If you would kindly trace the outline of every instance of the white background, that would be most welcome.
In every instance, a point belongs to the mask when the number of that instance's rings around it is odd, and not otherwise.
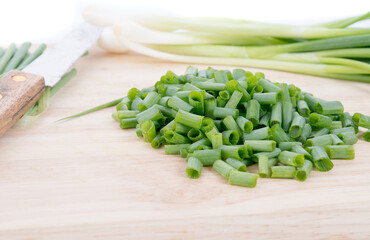
[[[94,3],[113,3],[125,6],[152,7],[159,8],[183,15],[192,16],[206,15],[217,16],[242,18],[260,21],[299,24],[308,24],[337,19],[365,13],[370,10],[370,0],[309,0],[305,1],[297,0],[277,0],[273,1],[261,0],[245,1],[235,0],[184,0],[180,1],[172,0],[156,0],[148,1],[133,0],[129,1],[123,0],[119,1],[107,0],[103,1],[71,0],[56,1],[52,0],[45,1],[39,0],[8,0],[2,2],[0,16],[0,45],[5,46],[12,42],[20,43],[24,41],[30,41],[34,43],[53,43],[62,35],[66,33],[71,27],[82,20],[81,13],[81,9],[85,6]],[[370,27],[370,20],[356,26],[362,27]]]

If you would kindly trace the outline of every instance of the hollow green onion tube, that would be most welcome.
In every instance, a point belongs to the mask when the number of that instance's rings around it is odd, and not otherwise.
[[[213,128],[217,128],[213,119],[206,117],[202,119],[202,125],[201,129],[204,133],[209,131],[213,129]]]
[[[271,152],[275,150],[276,146],[276,142],[272,140],[245,140],[244,143],[244,145],[250,145],[253,151],[262,152]]]
[[[252,122],[254,126],[258,125],[259,121],[260,106],[259,102],[253,99],[249,101],[248,101],[246,105],[246,118]]]
[[[225,145],[236,145],[239,141],[239,135],[237,131],[235,130],[225,130],[227,131],[223,131],[221,135],[222,136],[222,140],[221,143]]]
[[[202,125],[202,122],[204,117],[181,110],[179,110],[175,118],[175,122],[177,122],[185,125],[196,129],[200,129]]]
[[[200,115],[203,115],[204,113],[204,104],[205,92],[201,93],[203,92],[195,91],[191,91],[189,95],[189,103],[192,107],[193,105],[193,113]]]
[[[193,156],[197,158],[202,162],[203,166],[212,166],[215,161],[221,159],[221,150],[219,149],[210,149],[208,150],[197,150],[192,153],[192,157]]]
[[[188,134],[188,132],[193,128],[184,125],[180,123],[177,123],[175,122],[172,127],[172,130],[176,132],[177,133],[182,134],[186,134],[184,135]]]
[[[293,116],[293,104],[291,102],[285,101],[282,106],[282,113],[283,119],[282,126],[284,130],[284,131],[288,132],[292,122]]]
[[[315,106],[317,105],[315,104],[319,102],[319,99],[316,98],[309,94],[305,94],[304,96],[304,100],[307,104],[308,105],[310,110],[312,111],[310,112],[315,112],[316,110]]]
[[[301,136],[305,123],[306,125],[305,119],[296,112],[292,115],[294,115],[292,123],[289,129],[289,135],[293,138],[297,138],[300,136]]]
[[[143,134],[140,128],[140,124],[137,124],[136,126],[136,130],[135,131],[137,136],[139,137],[143,137]]]
[[[313,162],[316,168],[320,171],[330,171],[333,167],[334,166],[329,157],[325,151],[323,147],[317,146],[313,147],[308,148],[309,151],[313,158]]]
[[[191,141],[186,137],[171,130],[168,130],[164,132],[164,136],[167,142],[173,144],[181,144],[190,143]]]
[[[317,131],[308,138],[314,138],[319,137],[325,135],[327,135],[330,131],[330,130],[326,128],[323,128]]]
[[[226,117],[222,120],[223,124],[227,127],[225,128],[229,130],[234,130],[238,131],[239,135],[239,136],[243,136],[243,132],[242,131],[239,127],[235,120],[232,116],[228,116]]]
[[[330,117],[315,113],[311,113],[309,116],[309,122],[312,126],[320,128],[330,128],[330,127],[332,123],[332,119]]]
[[[264,90],[264,92],[275,92],[279,93],[282,92],[282,89],[278,86],[270,82],[269,80],[263,78],[258,81],[258,85],[262,86]]]
[[[275,166],[279,162],[277,158],[269,158],[268,161],[268,166],[269,170],[272,166]]]
[[[304,181],[305,181],[311,172],[313,167],[312,162],[308,160],[305,160],[302,166],[297,169],[295,176],[296,179],[303,182]]]
[[[119,110],[118,112],[117,110],[117,115],[118,119],[133,118],[137,117],[136,116],[139,112],[140,111],[130,110]]]
[[[192,129],[188,131],[187,136],[192,142],[195,142],[203,138],[204,138],[204,136],[202,132],[198,129]]]
[[[203,90],[210,91],[221,91],[226,90],[226,84],[224,83],[220,83],[204,82],[196,82],[198,83],[194,83],[195,86]]]
[[[215,82],[220,83],[227,83],[228,81],[227,73],[223,70],[217,70],[219,71],[215,71],[213,74],[215,79]]]
[[[224,118],[228,116],[233,116],[231,117],[237,118],[239,115],[239,110],[234,108],[227,108],[217,107],[213,109],[215,110],[214,111],[213,116],[216,118]]]
[[[360,113],[356,113],[354,114],[352,119],[355,124],[361,127],[363,127],[369,129],[370,129],[370,116],[365,115]]]
[[[163,141],[161,139],[163,138],[161,138],[162,136],[158,134],[151,142],[152,149],[153,148],[158,148],[162,145]]]
[[[306,141],[305,146],[309,147],[312,146],[322,146],[331,145],[333,141],[331,136],[328,134],[320,136],[313,138],[311,138]]]
[[[187,111],[185,112],[190,112],[193,108],[193,106],[179,98],[180,97],[174,96],[172,97],[170,97],[167,103],[168,105],[168,106],[177,111],[180,110]]]
[[[149,92],[145,98],[144,98],[143,102],[139,104],[139,111],[143,111],[153,106],[153,105],[158,103],[161,98],[161,97],[158,93],[154,92]]]
[[[344,145],[344,143],[337,135],[333,134],[328,134],[331,136],[332,140],[332,145]]]
[[[297,139],[301,142],[306,142],[307,138],[308,138],[312,131],[312,129],[310,125],[311,124],[308,124],[306,123],[303,128],[302,133],[300,137]]]
[[[213,166],[212,166],[215,171],[225,178],[228,179],[229,173],[233,170],[235,170],[235,168],[222,160],[216,160],[213,164]]]
[[[315,104],[315,108],[318,113],[326,115],[335,114],[342,114],[344,110],[344,108],[341,102],[337,101],[327,101],[321,100]]]
[[[340,119],[342,122],[342,127],[352,127],[358,130],[358,129],[357,125],[355,125],[352,119],[352,117],[348,112],[344,112],[340,117]],[[357,130],[356,133],[358,132]]]
[[[269,159],[277,157],[281,152],[282,151],[278,148],[275,148],[275,150],[271,152],[261,152],[255,153],[252,155],[252,159],[254,162],[258,162],[258,160],[259,156],[264,155],[268,157]]]
[[[211,141],[212,141],[212,136],[219,133],[220,132],[216,129],[218,128],[214,128],[209,131],[205,133],[206,137]]]
[[[304,161],[304,155],[298,153],[287,151],[283,151],[279,154],[278,158],[279,162],[283,163],[282,164],[291,166],[300,167],[303,165]]]
[[[259,121],[259,125],[262,126],[268,127],[269,125],[269,123],[271,118],[271,114],[272,113],[268,112],[262,116]]]
[[[188,149],[181,149],[180,152],[180,157],[185,158],[187,158],[189,154],[190,153],[186,150]]]
[[[353,145],[353,144],[357,143],[358,139],[356,135],[356,134],[349,132],[342,132],[344,133],[340,133],[338,136],[343,142],[346,145]]]
[[[259,176],[263,178],[269,177],[269,160],[267,156],[265,155],[260,155],[258,158],[258,166]]]
[[[338,129],[332,129],[331,132],[332,134],[339,135],[340,133],[344,133],[349,132],[355,134],[356,132],[354,127],[350,126],[351,127],[346,127]]]
[[[298,146],[302,147],[302,143],[300,142],[282,142],[278,144],[280,145],[279,146],[280,150],[284,151],[285,150],[289,151],[291,150],[293,146]]]
[[[117,111],[122,110],[128,110],[130,108],[131,110],[131,101],[127,98],[129,97],[123,97],[120,102],[116,105],[116,109]]]
[[[306,102],[307,101],[301,100],[299,100],[297,104],[297,108],[299,113],[304,117],[308,117],[309,116],[311,112]]]
[[[222,90],[224,91],[220,91],[219,94],[219,98],[223,99],[221,100],[226,100],[226,101],[230,99],[231,94],[226,90]]]
[[[181,149],[185,149],[189,147],[191,145],[189,144],[177,144],[169,145],[169,144],[164,146],[165,154],[170,155],[175,155],[179,154]]]
[[[190,153],[194,152],[198,147],[202,145],[205,146],[211,146],[211,142],[206,138],[202,138],[204,139],[201,139],[193,143],[189,146],[187,147],[187,151]]]
[[[272,126],[271,131],[272,136],[273,140],[274,140],[278,143],[283,142],[289,142],[290,140],[290,138],[289,137],[281,127],[279,124],[274,124],[276,125]]]
[[[187,159],[187,165],[186,172],[188,177],[191,178],[195,179],[200,177],[202,171],[203,165],[200,160],[192,156]]]
[[[312,159],[312,155],[301,146],[296,145],[292,147],[290,151],[300,154],[301,154],[305,157],[304,158],[309,160],[312,161],[313,157]]]
[[[363,139],[366,141],[370,142],[370,130],[369,130],[363,133]]]
[[[237,90],[233,92],[230,98],[227,103],[226,102],[225,108],[236,108],[238,105],[243,96],[243,92],[242,94],[241,92]]]
[[[237,123],[239,127],[243,132],[248,134],[249,132],[250,134],[253,129],[253,123],[247,119],[241,116],[239,116],[236,120]]]
[[[212,148],[214,149],[218,149],[220,145],[221,146],[223,143],[223,134],[221,133],[216,133],[212,135],[211,138]]]
[[[279,102],[272,106],[272,107],[270,123],[270,126],[277,124],[281,126],[282,120],[282,106],[281,102]]]
[[[237,170],[242,172],[246,172],[247,171],[247,167],[244,163],[239,160],[230,157],[225,160],[225,162]]]
[[[355,151],[353,146],[351,145],[327,145],[325,148],[326,151],[330,159],[354,159],[355,157]]]
[[[131,101],[131,104],[129,108],[131,110],[139,110],[139,106],[143,101],[140,97],[136,97],[135,99]]]
[[[228,180],[230,184],[235,185],[253,188],[256,186],[257,182],[258,175],[256,174],[249,173],[245,172],[241,172],[236,170],[231,170],[228,177]]]
[[[137,118],[127,118],[125,119],[120,119],[120,126],[122,129],[135,128],[138,123]]]
[[[222,159],[226,159],[230,157],[240,160],[250,157],[247,147],[243,146],[233,145],[222,145],[218,147],[221,151],[221,155]]]
[[[278,96],[278,93],[274,92],[269,92],[271,93],[254,93],[253,95],[253,99],[258,101],[261,105],[268,104],[276,104]]]
[[[265,127],[263,128],[262,128],[254,130],[248,134],[243,134],[244,140],[265,140],[270,138],[271,136],[271,129],[269,127]]]
[[[144,122],[140,125],[140,128],[144,138],[144,141],[148,142],[152,142],[153,140],[156,136],[156,128],[154,122],[150,120],[148,120]]]
[[[155,121],[160,119],[164,117],[163,116],[161,112],[157,106],[155,105],[150,108],[144,111],[137,114],[136,117],[138,123],[142,123],[148,120],[150,120]]]
[[[226,104],[227,102],[227,100],[224,100],[219,97],[218,96],[216,100],[217,102],[217,107],[223,108]]]
[[[214,118],[213,114],[214,110],[217,106],[217,102],[215,98],[208,98],[210,99],[205,99],[204,103],[205,111],[205,116],[207,117]]]
[[[330,130],[335,129],[339,129],[343,127],[342,125],[342,121],[332,121],[332,125],[330,126]]]
[[[278,178],[291,179],[295,178],[296,170],[296,168],[292,166],[273,166],[270,168],[271,172],[271,178]]]
[[[231,93],[235,92],[233,91],[238,91],[242,93],[243,94],[243,98],[242,96],[241,101],[249,101],[251,99],[250,95],[245,88],[242,87],[239,82],[235,80],[231,80],[226,83],[226,89]]]

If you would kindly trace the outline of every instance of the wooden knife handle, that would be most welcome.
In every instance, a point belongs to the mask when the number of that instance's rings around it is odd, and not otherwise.
[[[44,79],[42,76],[32,74],[14,70],[8,72],[4,77],[0,79],[0,137],[33,105],[41,96],[45,88]]]

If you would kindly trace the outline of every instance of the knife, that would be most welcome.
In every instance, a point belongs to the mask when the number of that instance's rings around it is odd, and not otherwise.
[[[104,27],[93,26],[87,23],[83,23],[71,31],[56,44],[48,48],[41,56],[36,59],[29,65],[21,71],[13,70],[7,73],[4,77],[0,79],[0,136],[4,134],[41,96],[46,86],[54,86],[69,69],[76,60],[84,54],[99,37]]]

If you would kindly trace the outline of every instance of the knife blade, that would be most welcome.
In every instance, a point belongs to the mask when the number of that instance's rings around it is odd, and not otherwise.
[[[103,28],[91,25],[87,23],[83,23],[70,32],[57,43],[49,48],[39,57],[21,71],[13,70],[4,75],[0,82],[0,136],[4,134],[41,96],[46,86],[54,86],[70,68],[76,60],[84,54],[97,40],[102,32]]]

